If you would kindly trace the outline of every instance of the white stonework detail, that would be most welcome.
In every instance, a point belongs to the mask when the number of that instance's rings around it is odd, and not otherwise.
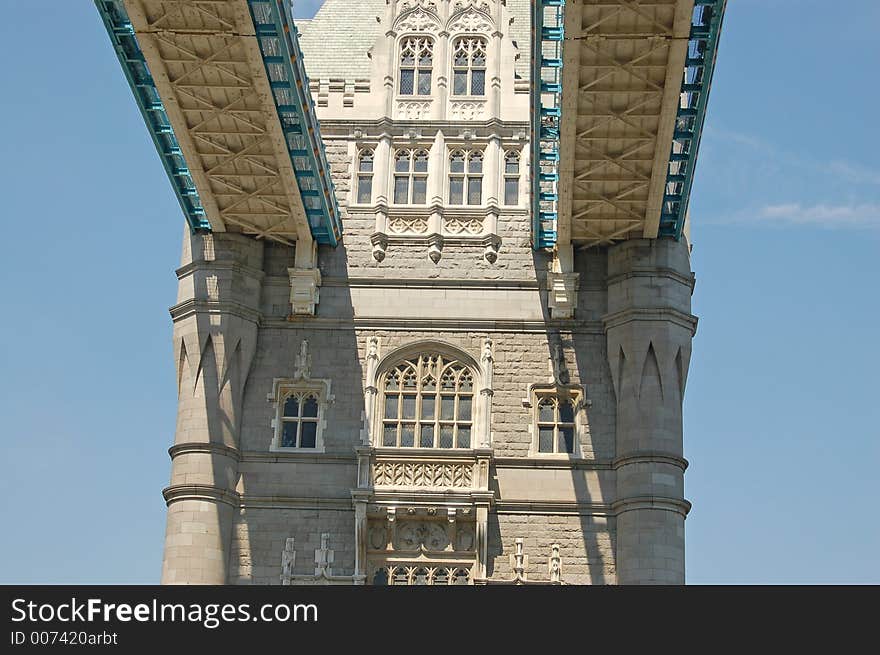
[[[477,236],[483,234],[483,221],[479,219],[466,220],[455,218],[446,218],[444,221],[444,233],[451,235],[470,235]]]
[[[389,220],[388,227],[390,233],[396,235],[417,234],[426,234],[428,230],[428,219],[419,217],[408,218],[402,217],[396,217]]]
[[[322,533],[320,537],[320,547],[314,551],[314,560],[315,564],[314,575],[297,575],[293,573],[296,559],[295,538],[287,538],[282,553],[282,562],[280,579],[282,586],[305,585],[363,585],[365,579],[363,575],[338,575],[333,573],[333,566],[335,559],[335,551],[329,548],[330,542],[330,533]]]
[[[577,303],[577,294],[579,283],[579,273],[565,273],[549,272],[547,276],[548,298],[548,305],[553,318],[573,319]]]
[[[475,8],[474,6],[459,12],[452,17],[447,26],[447,32],[454,34],[464,32],[471,32],[486,33],[491,32],[494,28],[494,23],[488,13],[488,7],[487,3],[480,3],[480,9]],[[459,2],[455,5],[457,10],[460,7],[464,7],[464,3]]]
[[[435,0],[401,0],[398,4],[398,10],[402,13],[417,7],[421,7],[435,14],[437,13],[437,4]]]
[[[321,274],[319,269],[315,268],[288,268],[290,283],[290,302],[293,315],[314,315],[319,299],[319,290],[321,283]]]
[[[443,464],[412,462],[376,462],[373,466],[373,485],[379,486],[436,487],[469,488],[473,487],[473,464]]]
[[[560,546],[557,542],[556,543],[551,544],[551,555],[548,562],[548,570],[551,583],[560,584],[562,581],[562,567],[560,553]]]
[[[334,551],[329,548],[329,533],[323,533],[321,536],[321,547],[315,551],[315,576],[332,576],[332,567],[335,556]]]
[[[406,100],[397,100],[396,118],[403,120],[419,120],[429,118],[431,109],[432,101]]]
[[[486,104],[486,100],[469,100],[467,101],[452,101],[450,108],[451,118],[454,120],[468,121],[477,120],[481,120],[485,117]]]
[[[363,425],[361,433],[361,445],[368,446],[370,442],[370,437],[374,420],[375,405],[378,389],[375,382],[376,378],[376,369],[379,359],[379,337],[373,336],[368,341],[366,361],[367,359],[366,376],[367,383],[365,387],[365,407],[363,417]]]
[[[420,32],[437,33],[440,28],[440,22],[434,11],[434,2],[429,2],[415,8],[411,9],[404,7],[403,11],[395,23],[395,31],[399,33]],[[407,4],[416,4],[414,3],[404,3]]]
[[[311,377],[311,365],[312,361],[310,352],[309,351],[309,345],[307,340],[302,340],[300,350],[295,360],[294,375],[294,379],[307,379]]]
[[[295,539],[293,538],[288,538],[285,542],[285,547],[282,553],[282,571],[280,576],[282,585],[290,585],[296,560]]]

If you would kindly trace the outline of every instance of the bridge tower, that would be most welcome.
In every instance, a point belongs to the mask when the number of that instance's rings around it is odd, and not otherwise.
[[[725,0],[656,0],[649,2],[564,0],[326,0],[314,19],[293,21],[288,0],[95,0],[186,220],[177,300],[171,310],[179,402],[170,483],[163,491],[168,510],[162,581],[169,584],[683,584],[685,572],[682,406],[696,320],[692,313],[688,206]]]

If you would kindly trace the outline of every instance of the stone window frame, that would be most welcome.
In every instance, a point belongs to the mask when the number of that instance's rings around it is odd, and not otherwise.
[[[353,191],[353,204],[362,205],[371,205],[373,196],[376,163],[376,151],[374,147],[370,146],[362,146],[357,149],[355,159],[355,165]],[[362,183],[366,183],[369,187],[369,192],[366,200],[361,200],[361,187]],[[368,163],[363,159],[367,156],[369,156]],[[365,165],[369,166],[368,170],[364,169]]]
[[[381,401],[381,447],[416,449],[438,449],[456,451],[472,449],[474,440],[474,410],[476,403],[478,377],[474,370],[459,359],[430,351],[401,359],[396,365],[389,366],[381,376],[379,390]],[[442,446],[444,428],[450,429],[451,446]],[[411,445],[403,443],[406,426],[412,426]],[[453,401],[451,415],[444,418],[443,409],[449,399]],[[394,444],[386,443],[389,426],[394,428]],[[391,389],[388,385],[396,372],[398,381],[396,388]],[[411,416],[406,413],[407,398],[412,402]],[[406,379],[413,376],[413,387],[406,386]],[[394,397],[394,406],[389,413],[389,398]],[[451,382],[451,387],[444,388],[444,382]],[[424,443],[426,438],[430,440],[429,446]],[[464,438],[466,445],[460,445]]]
[[[395,206],[418,207],[426,207],[428,199],[428,190],[431,148],[426,146],[394,147],[390,160],[391,204]],[[406,202],[398,202],[397,185],[398,179],[406,180]],[[416,180],[424,185],[424,202],[414,202]],[[403,153],[407,153],[407,170],[398,170],[399,157]],[[417,156],[423,153],[425,154],[424,165],[424,170],[417,170]]]
[[[583,459],[583,449],[581,443],[584,421],[583,414],[587,403],[585,389],[579,385],[545,384],[531,384],[528,389],[528,396],[523,401],[523,405],[530,410],[529,432],[530,436],[529,457],[552,459]],[[546,397],[567,398],[571,400],[573,405],[574,419],[573,425],[574,429],[572,452],[558,451],[558,432],[554,431],[554,452],[540,452],[539,443],[539,425],[547,422],[539,420],[540,405],[541,399]],[[556,425],[561,424],[556,420]]]
[[[520,206],[521,202],[521,195],[520,191],[522,172],[523,168],[522,163],[522,152],[518,149],[507,148],[502,151],[502,193],[501,191],[503,206],[514,207]],[[510,181],[515,187],[515,201],[511,203],[508,200],[507,186]],[[511,173],[508,169],[508,164],[514,159],[516,166],[516,171]]]
[[[434,83],[433,79],[434,73],[434,52],[437,40],[433,37],[417,33],[415,34],[406,34],[400,37],[397,48],[397,63],[398,73],[396,83],[396,92],[398,97],[404,99],[420,99],[429,100],[433,98]],[[404,71],[412,73],[412,93],[403,93]],[[404,67],[404,52],[409,46],[414,48],[413,65]],[[421,93],[420,78],[426,71],[428,76],[428,87],[426,93]],[[421,57],[426,47],[430,55],[430,65],[426,67],[421,62]]]
[[[451,146],[448,150],[446,161],[447,172],[446,181],[446,205],[451,208],[472,207],[483,207],[484,193],[485,163],[486,155],[484,147]],[[453,179],[461,179],[461,202],[453,202],[453,194],[452,189]],[[479,183],[479,202],[470,203],[471,185],[474,181]],[[458,155],[463,155],[463,170],[459,171],[453,170],[453,159]],[[472,163],[478,154],[479,170],[472,170]]]
[[[380,362],[376,354],[375,367],[370,367],[367,388],[373,390],[374,396],[370,405],[372,409],[368,437],[370,445],[377,450],[410,453],[420,453],[467,454],[480,447],[481,439],[487,439],[482,433],[486,428],[484,424],[487,414],[491,416],[490,404],[492,384],[486,378],[486,369],[468,353],[460,348],[442,341],[428,340],[408,344],[395,349],[382,357]],[[415,437],[413,447],[382,446],[385,418],[385,379],[388,372],[409,359],[421,355],[438,355],[459,362],[470,371],[473,380],[470,428],[470,448],[428,448],[415,445]],[[417,424],[420,420],[417,418],[412,421]],[[491,369],[491,361],[486,365]]]
[[[282,379],[276,378],[273,382],[273,388],[268,398],[273,404],[273,418],[271,422],[273,433],[270,448],[270,452],[296,453],[325,453],[325,446],[323,436],[327,420],[326,416],[329,405],[334,401],[334,396],[330,393],[331,387],[331,380],[319,379]],[[287,399],[294,395],[305,397],[310,395],[316,398],[318,406],[318,412],[315,422],[316,426],[315,447],[308,448],[281,445],[284,425],[284,407]],[[301,426],[304,417],[299,417],[298,421]],[[310,417],[306,417],[306,422],[312,422]],[[298,429],[298,440],[301,435]]]
[[[457,100],[466,99],[484,100],[487,96],[487,76],[489,43],[485,36],[467,33],[450,39],[450,98]],[[467,43],[466,50],[467,63],[463,65],[457,64],[457,55],[462,43]],[[474,73],[482,73],[482,93],[474,93]],[[466,88],[464,93],[456,93],[456,80],[463,74]],[[474,65],[474,54],[480,52],[483,56],[483,66]]]

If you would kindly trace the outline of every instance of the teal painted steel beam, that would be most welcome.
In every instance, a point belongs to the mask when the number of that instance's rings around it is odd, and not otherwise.
[[[659,236],[681,237],[689,204],[702,132],[705,120],[711,83],[717,56],[718,44],[727,0],[696,0],[693,15],[685,69],[681,92],[687,100],[685,107],[679,107],[666,181],[667,192],[662,203],[659,230]]]
[[[94,0],[133,94],[190,228],[195,231],[210,231],[211,227],[165,110],[136,37],[122,0]]]
[[[565,0],[531,0],[532,27],[531,52],[531,145],[532,174],[531,185],[532,210],[532,245],[534,249],[552,248],[557,243],[559,142],[562,111],[561,107],[564,28],[563,12]],[[544,96],[548,96],[549,104],[544,105]]]
[[[318,243],[337,246],[342,237],[342,227],[340,214],[312,97],[295,26],[287,3],[283,0],[247,0],[279,119],[284,133],[288,151],[312,236]]]

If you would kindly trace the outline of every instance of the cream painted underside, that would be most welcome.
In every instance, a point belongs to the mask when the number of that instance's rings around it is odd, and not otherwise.
[[[206,0],[183,2],[179,0],[125,0],[125,5],[213,230],[240,232],[287,243],[300,239],[310,240],[309,229],[247,5],[246,0]]]
[[[684,69],[694,0],[576,0],[566,3],[563,83],[558,238],[559,245],[594,246],[628,238],[657,236],[669,158]]]

